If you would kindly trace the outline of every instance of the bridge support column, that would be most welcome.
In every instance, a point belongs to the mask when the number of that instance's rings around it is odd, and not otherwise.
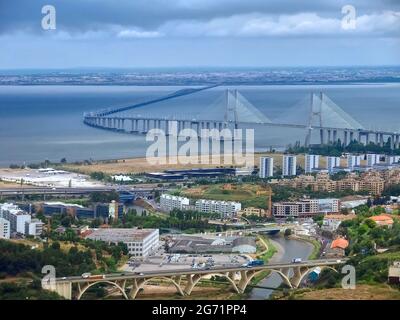
[[[168,137],[170,133],[169,131],[170,123],[169,125],[170,121],[169,120],[165,120],[165,133]]]
[[[198,282],[201,278],[201,275],[197,274],[186,275],[186,285],[184,290],[183,291],[186,295],[190,295],[193,289]]]
[[[352,131],[350,131],[350,137],[349,138],[351,143],[354,139],[354,132]]]
[[[146,120],[144,119],[140,121],[142,122],[142,124],[141,133],[144,134],[147,132],[146,124],[147,124]]]
[[[303,280],[305,275],[309,272],[309,268],[307,267],[295,267],[294,270],[294,274],[293,276],[290,280],[293,288],[298,288]]]
[[[70,282],[59,282],[61,283],[56,282],[55,284],[45,283],[43,280],[42,285],[42,287],[43,289],[55,292],[61,296],[68,300],[72,300],[72,283]]]
[[[247,286],[256,273],[256,271],[254,270],[241,270],[240,273],[240,280],[237,286],[237,288],[239,291],[239,293],[243,293],[245,290]]]
[[[358,142],[360,142],[361,144],[362,140],[362,133],[360,132],[359,131],[357,136]]]
[[[133,282],[131,290],[129,294],[130,299],[135,299],[139,291],[143,286],[145,282],[145,279],[143,278],[141,279],[133,279]]]
[[[336,143],[337,141],[337,130],[333,130],[333,143]]]
[[[196,131],[198,138],[200,136],[201,132],[201,122],[197,122]]]
[[[370,141],[369,137],[369,133],[367,132],[365,133],[366,137],[366,145],[369,145]]]
[[[343,133],[344,136],[343,137],[344,146],[347,146],[348,142],[348,132],[345,130]]]
[[[394,148],[397,149],[399,148],[399,135],[396,134],[395,137]]]
[[[324,130],[322,129],[320,129],[320,144],[323,145],[324,143]]]
[[[379,141],[379,145],[382,147],[384,143],[384,134],[382,133],[380,133]]]

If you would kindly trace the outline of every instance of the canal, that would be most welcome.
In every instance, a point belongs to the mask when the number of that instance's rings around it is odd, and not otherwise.
[[[295,240],[291,240],[281,236],[278,237],[273,237],[270,239],[273,245],[277,248],[278,252],[270,259],[269,263],[290,262],[294,258],[298,258],[307,259],[313,251],[313,244],[303,241]],[[277,273],[272,273],[257,284],[260,286],[271,288],[276,288],[281,285],[282,281],[280,277]],[[269,298],[273,291],[273,289],[254,288],[251,291],[248,298],[250,300],[264,300]]]

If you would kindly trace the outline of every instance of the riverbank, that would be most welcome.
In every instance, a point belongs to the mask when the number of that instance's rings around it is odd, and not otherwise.
[[[294,258],[299,257],[306,260],[311,255],[314,248],[311,243],[297,239],[292,239],[281,236],[278,237],[270,238],[271,243],[275,246],[276,252],[269,261],[269,263],[278,263],[291,261]],[[253,300],[264,300],[269,299],[272,294],[282,283],[281,277],[276,273],[270,273],[269,275],[260,281],[257,285],[258,286],[245,294],[244,299]]]
[[[320,254],[321,248],[321,244],[318,240],[311,238],[303,236],[298,236],[292,235],[288,237],[291,239],[300,241],[304,241],[313,245],[313,250],[309,257],[308,256],[308,260],[313,260],[318,259]]]

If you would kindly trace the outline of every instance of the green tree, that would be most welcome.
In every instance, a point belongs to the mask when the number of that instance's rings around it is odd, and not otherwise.
[[[287,237],[291,235],[292,234],[292,230],[290,228],[286,228],[288,229],[285,229],[284,236]]]

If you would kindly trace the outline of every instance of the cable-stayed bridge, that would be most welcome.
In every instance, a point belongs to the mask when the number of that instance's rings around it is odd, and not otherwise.
[[[178,131],[189,128],[195,130],[200,138],[202,129],[216,129],[221,131],[226,128],[233,129],[238,128],[242,125],[249,127],[257,125],[269,127],[303,129],[305,133],[304,145],[311,145],[311,137],[317,135],[319,144],[334,143],[340,141],[346,145],[352,141],[356,141],[367,144],[371,141],[381,145],[390,140],[392,148],[399,148],[400,133],[387,131],[367,129],[323,93],[312,93],[272,120],[262,113],[237,90],[226,90],[216,96],[212,103],[201,105],[197,113],[192,110],[185,114],[187,100],[181,100],[188,96],[196,100],[198,98],[197,93],[217,87],[217,85],[207,87],[182,89],[166,96],[129,106],[118,108],[111,108],[84,114],[84,123],[93,127],[120,132],[139,134],[145,134],[153,128],[165,130],[166,134],[172,134],[171,123],[175,123]],[[178,106],[178,110],[172,112],[168,104],[171,100]],[[166,110],[171,112],[166,114]]]

